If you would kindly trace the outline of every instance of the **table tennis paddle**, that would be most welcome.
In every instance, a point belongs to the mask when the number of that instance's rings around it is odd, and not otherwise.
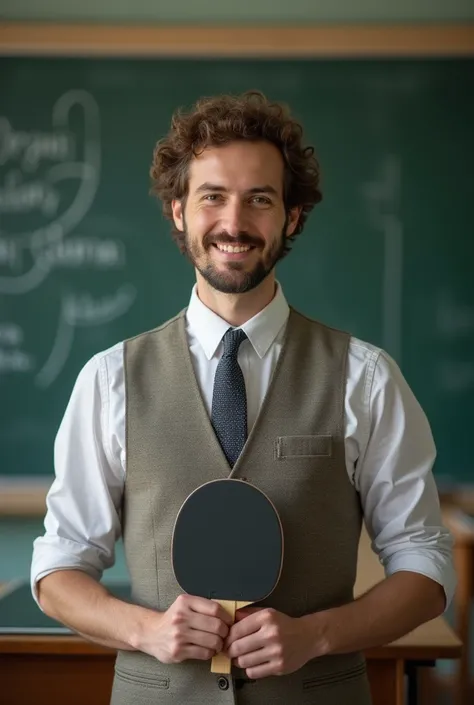
[[[218,601],[235,620],[235,610],[264,599],[270,595],[276,586],[280,577],[283,559],[283,532],[279,516],[273,504],[263,492],[249,482],[238,479],[218,479],[204,484],[192,492],[184,502],[175,521],[172,544],[172,565],[177,582],[186,593]],[[230,673],[231,667],[230,660],[221,653],[212,658],[211,671],[215,673]]]

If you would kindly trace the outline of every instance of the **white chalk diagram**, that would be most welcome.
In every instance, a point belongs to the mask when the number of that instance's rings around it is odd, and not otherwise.
[[[393,154],[388,154],[381,164],[374,180],[363,185],[363,192],[369,208],[369,216],[375,228],[381,231],[384,240],[383,285],[383,328],[382,345],[400,365],[402,354],[402,308],[403,286],[403,226],[400,213],[401,175],[401,161],[399,157]]]
[[[96,238],[78,235],[77,230],[92,206],[98,190],[101,168],[100,117],[98,105],[91,93],[81,90],[70,90],[59,97],[52,110],[52,127],[50,131],[17,131],[7,116],[0,116],[0,172],[3,176],[0,186],[0,216],[8,214],[13,222],[15,217],[37,211],[48,223],[32,231],[9,233],[0,225],[0,271],[5,272],[0,275],[0,296],[26,296],[35,292],[55,269],[124,269],[126,262],[125,246],[120,240],[113,238]],[[72,349],[75,330],[81,327],[103,325],[125,314],[136,300],[136,288],[126,280],[114,291],[97,298],[87,291],[74,291],[72,274],[70,291],[60,294],[60,312],[54,341],[47,359],[38,370],[33,355],[20,348],[26,337],[21,327],[13,321],[0,321],[0,374],[10,372],[34,372],[34,385],[44,389],[53,384],[66,364]],[[77,181],[78,187],[71,204],[61,212],[61,185]],[[71,125],[71,113],[82,111],[83,134],[74,134]],[[48,163],[48,168],[38,171],[43,161]],[[79,158],[79,145],[83,143],[82,158]]]

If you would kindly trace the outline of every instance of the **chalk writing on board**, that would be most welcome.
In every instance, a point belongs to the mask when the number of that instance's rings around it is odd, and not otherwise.
[[[45,216],[54,216],[57,212],[60,199],[60,194],[58,189],[42,181],[36,181],[32,180],[27,183],[23,183],[23,174],[18,170],[12,170],[5,176],[4,186],[0,188],[0,213],[6,214],[11,213],[24,213],[36,210],[40,210]]]
[[[16,346],[20,345],[23,341],[24,337],[24,333],[20,326],[15,323],[11,322],[0,322],[0,345],[5,346]]]
[[[43,388],[49,387],[60,374],[66,363],[72,348],[75,328],[94,325],[103,325],[125,314],[133,304],[136,296],[136,288],[130,284],[123,284],[114,294],[94,298],[89,292],[71,293],[63,297],[61,310],[53,348],[47,360],[35,378],[37,386]]]
[[[112,269],[123,268],[126,263],[126,255],[125,248],[122,242],[113,238],[76,237],[71,236],[66,239],[49,237],[50,242],[43,241],[36,244],[33,242],[30,250],[35,260],[35,265],[45,275],[54,269]],[[15,247],[15,242],[0,238],[0,263],[14,269],[20,268],[24,253],[22,248]],[[49,235],[54,235],[54,231],[50,230]]]
[[[46,361],[36,375],[35,380],[36,386],[44,389],[49,387],[57,378],[66,364],[71,351],[74,339],[74,327],[67,322],[62,314],[60,314],[56,334],[51,351]]]
[[[31,371],[34,365],[32,356],[25,352],[20,350],[5,350],[0,347],[0,373],[11,372],[27,372]]]
[[[383,233],[384,243],[383,315],[383,345],[400,365],[401,361],[402,300],[403,262],[403,226],[400,215],[401,169],[401,160],[397,155],[389,154],[380,165],[377,173],[374,179],[363,185],[363,191],[369,210],[369,216],[374,226]]]
[[[18,252],[14,241],[10,239],[0,237],[0,266],[3,265],[13,269],[18,261]]]
[[[46,258],[42,257],[38,243],[48,243],[64,239],[85,217],[94,201],[99,183],[101,166],[99,109],[93,96],[86,91],[72,90],[62,95],[53,106],[51,132],[26,131],[16,132],[8,119],[0,115],[1,163],[8,169],[4,177],[4,184],[0,191],[0,214],[14,211],[19,216],[36,209],[41,216],[50,216],[44,224],[32,229],[13,232],[0,228],[0,263],[11,267],[12,271],[0,277],[0,293],[21,295],[32,291],[45,280],[51,269]],[[83,118],[83,136],[80,149],[79,142],[71,133],[70,123],[72,111],[81,111]],[[71,183],[76,185],[75,195],[71,202],[62,208],[62,187],[70,187]],[[19,263],[26,266],[17,271]],[[38,170],[33,180],[30,175]]]
[[[65,161],[71,159],[74,147],[72,134],[66,130],[56,129],[52,132],[31,130],[25,131],[15,130],[7,118],[1,115],[0,120],[0,166],[13,160],[19,162],[24,171],[31,171],[36,170],[42,160],[55,161]]]
[[[24,332],[20,326],[12,322],[0,322],[0,373],[13,372],[19,373],[32,371],[34,365],[34,361],[32,356],[20,348],[24,339]]]
[[[69,295],[64,298],[62,311],[65,319],[69,324],[79,326],[102,325],[115,319],[127,312],[131,306],[136,296],[136,290],[134,286],[130,284],[124,284],[113,294],[95,298],[88,292]]]
[[[79,229],[96,198],[101,170],[100,119],[99,108],[93,96],[88,91],[70,90],[59,97],[52,108],[51,127],[30,129],[15,125],[13,120],[0,115],[0,295],[25,296],[36,291],[55,270],[118,271],[125,269],[127,257],[124,242],[108,234],[109,227],[95,235],[87,235]],[[60,309],[57,325],[46,360],[37,364],[32,355],[21,349],[25,337],[22,329],[14,323],[0,323],[0,371],[34,372],[34,383],[41,388],[47,388],[57,379],[67,362],[73,347],[76,329],[105,325],[125,314],[135,302],[137,292],[131,283],[114,284],[114,290],[98,296],[91,291],[76,291],[73,273],[68,281],[68,291],[58,290]]]

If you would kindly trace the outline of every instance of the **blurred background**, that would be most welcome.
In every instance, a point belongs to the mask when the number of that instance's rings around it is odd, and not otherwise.
[[[321,165],[323,198],[278,274],[290,302],[309,315],[385,348],[397,361],[428,416],[439,451],[435,471],[446,520],[454,534],[461,589],[445,618],[467,644],[474,629],[470,603],[474,590],[474,470],[471,441],[474,418],[474,128],[474,3],[470,0],[335,1],[240,0],[237,4],[194,0],[116,2],[99,0],[70,3],[58,0],[2,0],[0,14],[0,584],[28,578],[33,539],[43,532],[44,497],[53,477],[53,441],[78,372],[93,354],[167,319],[187,304],[194,274],[173,243],[157,203],[150,197],[148,172],[155,142],[167,131],[173,110],[190,106],[199,96],[259,88],[272,99],[288,103],[304,126],[306,142],[314,146]],[[435,671],[439,703],[452,702],[459,680],[459,664],[440,660]],[[474,677],[474,654],[465,649],[463,703],[472,702],[465,683]],[[128,579],[120,544],[116,564],[105,577],[116,580]]]

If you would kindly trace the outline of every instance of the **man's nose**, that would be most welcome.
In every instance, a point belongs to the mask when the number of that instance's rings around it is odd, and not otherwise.
[[[228,202],[226,205],[224,210],[221,215],[221,223],[222,229],[226,231],[231,237],[237,237],[242,232],[246,232],[248,228],[248,216],[246,212],[244,204],[237,202]]]

